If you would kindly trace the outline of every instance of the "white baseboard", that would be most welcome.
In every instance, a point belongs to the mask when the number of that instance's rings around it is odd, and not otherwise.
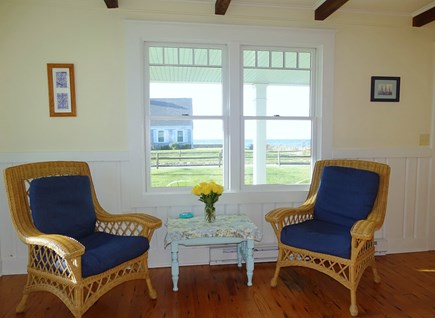
[[[4,275],[15,275],[26,274],[27,272],[27,257],[15,257],[13,258],[9,258],[5,260],[2,260],[1,267],[2,271],[1,274]]]
[[[409,252],[415,252],[426,251],[430,250],[429,246],[428,245],[428,241],[426,238],[414,239],[404,238],[402,239],[388,239],[388,253],[391,254]]]
[[[235,245],[227,246],[223,246],[217,245],[210,248],[210,265],[234,264],[237,263],[237,251]],[[261,245],[255,246],[254,251],[254,262],[271,262],[276,261],[278,253],[277,245],[273,244],[265,244]]]
[[[386,255],[388,251],[388,241],[385,239],[375,239],[375,243],[374,241],[375,247],[375,256],[377,256]]]
[[[231,264],[237,263],[237,255],[236,246],[214,246],[210,248],[210,265]],[[265,244],[263,245],[255,246],[254,251],[254,262],[273,262],[277,260],[278,253],[278,249],[277,245],[273,244]],[[375,239],[375,255],[378,256],[382,255],[386,255],[388,251],[388,243],[386,239]]]

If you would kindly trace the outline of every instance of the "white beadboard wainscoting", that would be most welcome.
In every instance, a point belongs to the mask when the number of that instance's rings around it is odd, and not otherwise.
[[[432,183],[434,179],[432,168],[433,155],[432,150],[423,148],[415,149],[369,150],[335,150],[332,157],[372,160],[389,164],[391,168],[391,172],[387,214],[383,228],[376,233],[379,254],[421,251],[435,249],[435,199]],[[154,194],[149,196],[149,200],[137,207],[131,204],[130,193],[135,190],[129,184],[129,152],[87,152],[85,153],[34,153],[10,154],[0,153],[0,167],[2,171],[10,166],[28,162],[58,160],[81,160],[89,163],[98,197],[102,206],[111,213],[144,212],[158,217],[164,221],[169,217],[176,217],[181,211],[191,211],[195,214],[202,213],[202,204],[192,194]],[[262,242],[255,242],[257,261],[272,261],[276,255],[276,239],[271,227],[264,219],[265,214],[274,207],[289,206],[297,206],[305,199],[306,191],[295,192],[224,193],[216,205],[218,214],[229,214],[239,212],[246,213],[263,232]],[[4,183],[0,182],[0,275],[26,273],[27,251],[25,245],[18,240],[10,220]],[[234,261],[234,252],[230,246],[214,247],[180,247],[179,260],[181,265],[212,264],[222,264]],[[163,225],[152,238],[149,259],[149,267],[170,267],[170,248],[163,246],[167,228]]]

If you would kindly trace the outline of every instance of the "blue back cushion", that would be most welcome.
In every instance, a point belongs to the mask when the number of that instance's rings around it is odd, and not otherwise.
[[[379,181],[379,175],[370,171],[345,167],[331,166],[326,166],[323,170],[321,181],[317,196],[314,212],[314,218],[319,220],[350,227],[358,220],[366,218],[372,209],[377,196]]]
[[[87,176],[57,176],[53,177],[46,177],[32,180],[30,184],[29,195],[33,221],[37,229],[44,233],[51,234],[60,234],[72,237],[76,239],[89,235],[95,231],[96,216],[91,194],[90,181]]]

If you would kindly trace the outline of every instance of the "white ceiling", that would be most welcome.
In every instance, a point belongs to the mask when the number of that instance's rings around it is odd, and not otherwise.
[[[339,10],[346,11],[351,11],[370,12],[379,14],[392,15],[409,16],[411,17],[431,8],[435,6],[435,0],[350,0],[342,6]],[[323,3],[325,0],[232,0],[230,5],[243,5],[271,7],[286,7],[290,8],[292,7],[300,9],[309,9],[313,10]]]

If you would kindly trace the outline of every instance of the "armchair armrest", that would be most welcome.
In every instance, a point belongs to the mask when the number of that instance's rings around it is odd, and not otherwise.
[[[280,234],[283,227],[287,225],[300,223],[313,218],[314,207],[314,203],[311,201],[307,201],[299,207],[292,208],[288,207],[278,208],[272,210],[265,215],[265,220],[270,223],[277,237],[278,241],[280,240]]]
[[[143,213],[112,214],[105,211],[102,213],[97,213],[97,228],[98,230],[117,235],[136,235],[134,236],[142,235],[146,237],[150,240],[155,229],[156,229],[162,226],[162,222],[159,218]]]
[[[84,254],[85,250],[84,246],[73,238],[57,234],[39,234],[41,235],[25,237],[25,240],[27,244],[43,246],[48,248],[52,250],[61,257],[65,259],[69,259],[78,257]]]
[[[25,237],[25,241],[29,247],[29,267],[36,271],[41,271],[68,280],[82,280],[81,263],[81,257],[85,251],[85,247],[75,239],[70,237],[57,234],[41,234],[43,233]]]
[[[356,239],[367,240],[371,240],[374,236],[375,227],[375,223],[371,221],[367,220],[360,220],[355,223],[351,229],[351,233],[352,237]]]

